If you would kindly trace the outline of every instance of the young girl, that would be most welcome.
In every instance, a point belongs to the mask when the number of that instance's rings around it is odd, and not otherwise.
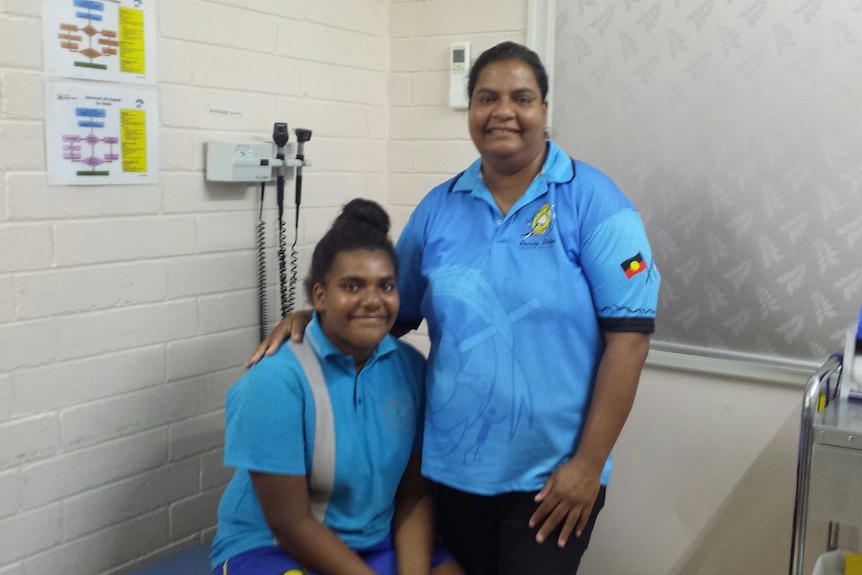
[[[415,350],[388,334],[398,314],[397,261],[388,233],[390,219],[377,203],[359,199],[349,202],[314,251],[310,273],[304,287],[315,311],[301,344],[291,343],[251,368],[227,393],[225,465],[237,468],[218,508],[218,531],[212,546],[213,575],[272,575],[312,573],[323,575],[410,574],[459,575],[463,573],[447,554],[433,548],[432,504],[428,482],[420,476],[421,429],[424,404],[424,358]]]

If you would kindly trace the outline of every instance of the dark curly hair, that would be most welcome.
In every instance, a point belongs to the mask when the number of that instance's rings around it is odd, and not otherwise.
[[[469,99],[472,99],[472,95],[480,73],[486,66],[494,62],[510,60],[520,60],[527,64],[532,70],[541,93],[542,101],[546,99],[548,91],[548,78],[546,70],[539,57],[535,52],[520,44],[509,41],[498,44],[483,52],[474,63],[469,73],[467,90]]]
[[[357,198],[347,203],[328,231],[318,243],[313,252],[309,273],[304,283],[307,299],[313,302],[313,288],[316,283],[325,284],[326,276],[330,273],[335,259],[341,252],[357,250],[380,250],[388,255],[393,265],[396,275],[398,271],[398,263],[393,244],[388,235],[390,228],[390,218],[381,206],[375,202],[367,199]]]

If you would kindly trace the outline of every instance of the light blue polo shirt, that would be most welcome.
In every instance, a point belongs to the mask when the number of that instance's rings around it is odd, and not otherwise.
[[[315,315],[305,332],[305,338],[319,359],[330,397],[335,425],[335,477],[333,495],[323,521],[351,548],[362,549],[380,542],[390,531],[396,491],[411,454],[421,449],[421,429],[424,400],[423,383],[425,360],[416,350],[389,335],[383,339],[358,375],[352,358],[339,351],[324,334]],[[274,544],[274,536],[267,525],[258,499],[251,483],[249,470],[278,475],[309,475],[312,463],[315,429],[315,408],[312,392],[296,357],[286,344],[275,355],[266,357],[247,372],[228,392],[226,403],[226,429],[225,466],[237,468],[218,506],[218,528],[211,557],[213,568],[242,552]]]
[[[481,158],[462,174],[430,191],[414,211],[397,244],[401,306],[399,321],[408,324],[427,318],[432,345],[429,362],[422,474],[452,487],[479,494],[538,490],[556,468],[569,459],[577,448],[604,343],[602,331],[653,332],[660,277],[638,212],[607,176],[587,165],[573,160],[552,142],[542,171],[504,218],[480,174]],[[609,458],[601,478],[604,485],[609,480],[612,462]]]

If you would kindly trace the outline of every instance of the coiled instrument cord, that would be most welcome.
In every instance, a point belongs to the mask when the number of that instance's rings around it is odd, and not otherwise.
[[[263,219],[263,209],[265,189],[265,183],[261,182],[259,216],[256,233],[258,278],[259,331],[259,335],[261,343],[266,337],[268,324],[267,284],[266,263],[266,242],[265,223]]]

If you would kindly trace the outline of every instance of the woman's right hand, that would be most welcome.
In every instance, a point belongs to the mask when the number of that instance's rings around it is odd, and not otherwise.
[[[273,355],[284,341],[289,338],[297,342],[302,341],[305,327],[310,323],[313,314],[312,310],[300,310],[289,315],[282,319],[276,326],[270,334],[257,348],[245,365],[247,369],[262,359],[266,355]]]

